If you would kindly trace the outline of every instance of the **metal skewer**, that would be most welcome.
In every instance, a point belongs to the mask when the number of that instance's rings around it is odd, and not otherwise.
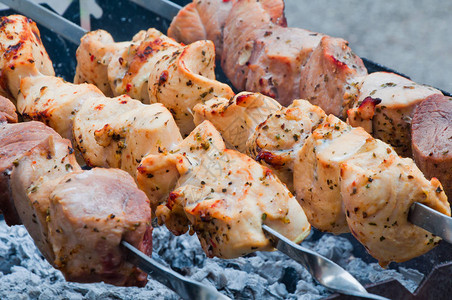
[[[195,281],[189,279],[166,267],[149,257],[127,242],[122,240],[121,244],[128,254],[128,261],[134,264],[160,282],[170,288],[183,298],[189,300],[193,299],[206,300],[211,300],[220,299],[226,300],[230,298],[218,292],[215,288],[207,286]]]
[[[276,248],[303,265],[319,283],[332,290],[340,293],[372,299],[388,299],[380,296],[368,293],[362,285],[350,274],[332,261],[310,250],[297,245],[264,224],[263,229],[274,239]],[[196,295],[205,295],[206,299],[217,299],[207,297],[225,297],[219,299],[230,299],[209,288],[185,278],[181,275],[165,267],[148,257],[126,242],[121,243],[127,249],[135,263],[146,272],[159,274],[159,280],[185,298],[190,299]],[[42,7],[27,0],[0,0],[2,2],[21,13],[33,18],[42,25],[61,35],[76,44],[80,44],[80,39],[86,32],[83,28]],[[419,203],[414,203],[410,209],[409,221],[441,237],[452,244],[452,218],[446,216]],[[154,0],[152,4],[165,3],[166,7],[180,8],[181,7],[167,0]],[[157,12],[165,17],[175,15],[173,9],[168,12]],[[144,1],[130,0],[138,4],[147,2]]]

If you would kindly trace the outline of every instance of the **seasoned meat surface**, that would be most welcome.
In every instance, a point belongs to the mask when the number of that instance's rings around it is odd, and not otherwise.
[[[145,157],[140,166],[138,180],[140,186],[149,196],[153,207],[156,207],[156,215],[174,234],[182,234],[190,228],[196,233],[206,254],[211,257],[233,258],[258,250],[272,250],[272,245],[262,231],[261,225],[266,224],[290,239],[299,242],[307,236],[310,228],[303,211],[289,191],[269,169],[260,165],[250,158],[234,150],[226,149],[219,133],[210,122],[206,121],[199,125],[181,144],[170,152]],[[167,174],[167,178],[160,178],[161,173]],[[169,182],[174,183],[169,187]]]
[[[305,100],[294,100],[290,106],[277,111],[269,115],[267,119],[256,128],[252,136],[248,139],[246,153],[264,165],[268,167],[286,184],[290,191],[294,192],[294,184],[293,180],[294,164],[298,150],[304,145],[306,139],[311,135],[313,130],[323,121],[326,116],[323,110]]]
[[[429,178],[437,177],[440,180],[447,195],[450,202],[452,198],[452,98],[441,95],[432,95],[425,100],[418,104],[413,114],[411,131],[412,137],[412,146],[414,159],[422,172]]]
[[[91,166],[118,168],[126,171],[134,177],[136,176],[137,168],[142,158],[147,155],[167,151],[182,141],[181,134],[170,112],[160,103],[149,105],[144,104],[137,100],[131,99],[128,95],[112,98],[102,97],[87,99],[81,106],[74,120],[74,137],[86,163]]]
[[[222,97],[229,98],[235,95],[230,87],[215,80],[215,47],[211,41],[201,41],[185,46],[178,43],[154,29],[150,29],[145,33],[138,33],[130,43],[114,43],[111,38],[102,38],[109,33],[102,31],[97,31],[82,39],[82,43],[78,50],[77,60],[80,72],[75,75],[85,81],[95,84],[100,88],[108,81],[113,95],[117,96],[127,94],[146,103],[162,103],[171,111],[183,135],[188,135],[195,126],[193,120],[192,109],[198,103],[202,103],[213,97]],[[96,59],[108,65],[106,69],[102,66],[102,71],[96,72],[97,68],[101,68],[89,60],[91,51],[97,54]],[[92,65],[88,71],[90,77],[82,74],[85,65]]]
[[[55,255],[55,266],[62,271],[67,280],[81,282],[95,282],[102,281],[117,285],[136,285],[143,286],[146,282],[147,275],[125,260],[124,254],[120,248],[121,239],[129,242],[147,255],[151,255],[152,247],[152,239],[151,214],[148,200],[144,193],[138,189],[133,179],[125,172],[120,170],[95,168],[91,170],[73,172],[63,177],[48,197],[50,203],[48,224],[50,239]]]
[[[330,114],[312,133],[306,140],[303,146],[299,151],[297,158],[294,164],[294,186],[298,201],[305,210],[312,225],[321,230],[336,233],[336,234],[348,232],[348,228],[343,207],[340,185],[341,177],[341,164],[348,160],[360,150],[370,136],[362,128],[353,128]]]
[[[387,266],[391,261],[402,262],[423,254],[436,246],[440,238],[409,222],[407,218],[410,206],[415,202],[420,202],[450,217],[451,212],[449,204],[439,181],[435,177],[429,182],[411,159],[398,157],[394,151],[384,144],[376,147],[368,145],[375,141],[370,140],[362,151],[352,159],[344,163],[341,168],[341,193],[345,208],[348,225],[353,235],[364,245],[371,255],[377,259],[382,266]]]
[[[119,59],[118,53],[131,49],[135,43],[137,44],[144,39],[145,31],[141,31],[135,35],[131,42],[115,43],[113,39],[109,33],[103,30],[96,30],[86,34],[82,39],[76,53],[77,60],[85,62],[81,64],[77,64],[76,70],[76,74],[73,82],[77,84],[86,82],[95,84],[105,95],[110,97],[114,95],[108,77],[108,68],[113,59]]]
[[[352,82],[348,97],[354,99],[351,109],[348,110],[348,122],[353,126],[360,126],[364,128],[376,138],[380,139],[390,144],[394,147],[398,154],[407,157],[411,157],[412,153],[411,148],[411,121],[415,107],[423,100],[432,95],[438,94],[441,95],[440,91],[430,87],[416,83],[399,75],[393,73],[381,72],[377,72],[358,78]]]
[[[6,221],[8,225],[21,224],[22,222],[20,217],[16,210],[14,203],[14,196],[11,190],[11,174],[14,168],[18,166],[20,159],[28,155],[29,151],[36,147],[40,149],[51,142],[53,138],[59,139],[58,134],[50,128],[39,122],[28,122],[26,123],[10,124],[4,123],[0,123],[0,209],[3,213]],[[38,169],[38,178],[40,173]],[[38,146],[43,143],[43,146]]]
[[[41,40],[39,31],[36,25],[32,20],[20,15],[5,16],[0,18],[0,70],[2,70],[0,77],[0,94],[15,99],[20,91],[19,87],[21,78],[41,74],[54,76],[54,72],[52,64],[45,50]]]
[[[138,189],[132,177],[123,171],[111,169],[94,169],[84,172],[77,163],[69,140],[61,138],[56,132],[42,123],[33,121],[24,123],[0,125],[0,166],[1,170],[0,185],[0,207],[9,225],[23,223],[44,257],[54,266],[62,271],[67,280],[82,282],[104,282],[119,285],[145,285],[147,275],[126,261],[118,245],[123,238],[149,256],[152,248],[151,237],[151,214],[148,200],[144,193]]]
[[[273,99],[257,93],[241,92],[231,99],[221,98],[214,98],[202,104],[197,104],[194,108],[195,113],[194,118],[195,123],[199,125],[205,120],[209,120],[220,132],[228,147],[232,149],[236,149],[240,152],[245,153],[246,149],[246,144],[248,140],[254,133],[258,125],[264,121],[272,113],[282,108],[279,103]]]
[[[99,89],[93,85],[89,84],[84,84],[76,85],[65,81],[61,78],[52,76],[34,76],[21,79],[21,92],[17,99],[18,112],[26,118],[41,121],[51,127],[65,138],[75,141],[73,134],[73,121],[82,104],[89,98],[93,98],[105,97]]]

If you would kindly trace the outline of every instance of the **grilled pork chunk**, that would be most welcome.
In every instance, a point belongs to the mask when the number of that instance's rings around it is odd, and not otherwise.
[[[54,75],[53,66],[45,50],[41,40],[39,31],[36,25],[32,20],[20,15],[13,15],[0,18],[0,42],[1,46],[0,67],[2,71],[0,77],[0,94],[15,100],[20,90],[19,87],[21,78],[29,76],[34,76],[39,74]]]
[[[411,121],[415,107],[422,101],[431,95],[442,94],[439,90],[423,85],[418,84],[408,79],[393,73],[381,72],[376,72],[363,77],[356,78],[350,85],[346,98],[352,98],[352,108],[347,112],[348,116],[348,122],[353,126],[360,126],[364,128],[376,138],[380,139],[392,145],[400,156],[411,157],[412,153],[411,146]]]
[[[73,172],[61,178],[53,190],[47,195],[49,203],[49,218],[48,227],[52,246],[55,256],[54,265],[64,273],[66,280],[81,282],[94,282],[103,281],[117,285],[134,285],[143,286],[146,282],[147,275],[125,260],[120,245],[121,240],[127,241],[147,255],[151,255],[152,247],[152,239],[151,214],[148,200],[144,193],[138,189],[132,177],[123,171],[115,169],[104,169],[96,168],[91,170]]]
[[[204,102],[213,97],[231,98],[234,94],[230,87],[215,80],[215,52],[214,45],[209,41],[201,41],[185,46],[178,43],[154,29],[150,29],[144,34],[138,34],[130,44],[114,43],[107,32],[99,30],[82,39],[82,43],[77,51],[77,58],[80,72],[76,73],[76,78],[98,85],[104,85],[108,80],[113,94],[117,96],[127,94],[146,103],[162,103],[171,111],[183,135],[188,135],[195,126],[193,122],[192,110],[195,104]],[[97,61],[101,61],[101,65],[108,64],[106,73],[104,66],[101,72],[97,72],[98,65]],[[96,53],[96,60],[89,59],[91,53]],[[89,76],[83,73],[83,69],[88,69]]]
[[[187,44],[200,40],[210,40],[214,42],[216,49],[216,54],[219,59],[222,55],[223,45],[223,31],[227,18],[232,7],[236,0],[227,1],[219,0],[197,0],[187,5],[179,11],[178,15],[173,20],[168,30],[168,36],[182,43]],[[273,22],[282,25],[286,24],[284,13],[284,2],[281,0],[275,1],[262,1],[264,5],[268,7]]]
[[[182,141],[178,128],[170,112],[160,103],[149,105],[144,104],[126,95],[114,98],[100,97],[87,99],[81,106],[74,119],[74,137],[86,163],[91,166],[120,168],[135,177],[137,168],[142,158],[147,155],[167,151]]]
[[[14,104],[8,99],[2,96],[0,96],[0,123],[7,122],[11,123],[15,123],[18,121],[18,117],[16,113],[16,108]]]
[[[351,51],[346,41],[303,29],[287,27],[284,15],[284,4],[282,0],[269,0],[261,1],[251,0],[233,1],[233,6],[222,4],[220,0],[212,1],[194,1],[183,9],[173,21],[167,34],[179,41],[193,42],[210,35],[217,47],[221,48],[222,69],[237,89],[263,93],[278,100],[282,105],[288,105],[295,99],[307,99],[320,106],[328,113],[343,115],[345,84],[356,76],[368,74],[361,60]],[[223,24],[223,32],[219,31],[217,26],[212,26],[209,20],[218,20],[215,24]],[[227,9],[229,12],[225,18]]]
[[[432,95],[422,102],[418,104],[413,114],[411,131],[412,139],[412,147],[414,159],[422,172],[429,178],[437,177],[441,182],[448,197],[450,202],[452,201],[452,98],[441,95]]]
[[[42,123],[33,121],[24,123],[0,125],[0,159],[1,173],[0,182],[1,190],[0,207],[8,224],[24,224],[40,251],[51,264],[62,271],[67,280],[82,282],[94,282],[101,281],[118,285],[144,285],[147,275],[125,261],[119,246],[120,240],[124,239],[149,255],[152,248],[151,241],[150,213],[149,202],[144,193],[139,190],[131,177],[124,171],[109,169],[95,169],[88,171],[82,171],[75,158],[69,140],[63,139],[53,130]]]
[[[209,257],[216,256],[224,258],[238,257],[257,250],[271,250],[272,246],[262,230],[261,225],[266,224],[290,239],[298,242],[304,239],[309,232],[310,226],[303,211],[289,191],[269,169],[260,165],[250,158],[234,150],[225,149],[225,145],[219,133],[210,122],[205,121],[196,128],[181,144],[170,152],[145,157],[140,166],[138,179],[139,185],[149,196],[160,222],[165,224],[175,234],[185,233],[189,228],[196,232],[204,250]],[[162,173],[167,174],[165,178],[159,177]]]

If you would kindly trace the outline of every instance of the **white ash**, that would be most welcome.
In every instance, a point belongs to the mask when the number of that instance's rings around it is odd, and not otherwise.
[[[195,236],[184,235],[179,237],[174,236],[164,227],[154,229],[153,239],[154,257],[184,275],[209,285],[213,285],[223,293],[234,299],[321,299],[330,294],[325,288],[314,283],[313,279],[303,267],[280,252],[258,252],[241,258],[226,260],[216,258],[210,259],[206,258]],[[0,220],[0,299],[139,299],[180,299],[176,294],[152,278],[144,288],[128,287],[117,287],[103,283],[85,284],[66,282],[61,273],[53,268],[41,255],[23,226],[8,227]],[[352,255],[352,246],[346,238],[324,234],[318,242],[303,242],[304,246],[312,249],[334,260],[354,275],[361,283],[366,284],[394,278],[398,280],[413,292],[417,284],[409,278],[418,271],[406,269],[403,272],[406,276],[393,270],[384,270],[375,263],[367,264]]]

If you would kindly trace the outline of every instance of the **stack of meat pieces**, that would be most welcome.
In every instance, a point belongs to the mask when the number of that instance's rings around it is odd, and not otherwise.
[[[2,120],[0,126],[0,209],[9,225],[24,224],[44,257],[54,266],[62,271],[68,281],[91,282],[103,281],[118,285],[145,285],[147,275],[126,261],[119,245],[122,239],[127,241],[148,255],[152,252],[151,218],[149,201],[143,192],[138,189],[131,176],[123,171],[115,169],[94,169],[84,172],[77,163],[69,140],[63,139],[54,130],[40,122],[32,122],[9,124],[5,120],[14,121],[13,104],[1,96],[0,104]]]
[[[232,99],[212,99],[203,104],[195,105],[195,119],[198,123],[206,119],[211,121],[223,135],[228,143],[233,145],[237,143],[237,136],[229,134],[229,122],[235,119],[246,120],[250,114],[259,125],[255,128],[245,127],[244,134],[238,138],[247,146],[239,148],[272,169],[292,190],[307,215],[309,222],[318,229],[338,234],[350,231],[384,267],[391,261],[401,262],[417,256],[431,249],[438,242],[438,238],[424,230],[408,222],[407,217],[410,206],[415,202],[423,203],[445,214],[450,215],[450,207],[440,182],[435,178],[429,181],[424,176],[411,159],[399,157],[392,147],[380,140],[372,138],[363,128],[354,128],[332,115],[327,115],[324,111],[304,100],[295,100],[288,108],[277,108],[277,105],[267,105],[257,114],[254,102],[258,103],[275,101],[258,94],[241,93]]]
[[[299,242],[309,234],[310,226],[302,209],[293,196],[279,179],[272,174],[270,170],[236,151],[226,149],[219,134],[209,122],[202,123],[184,141],[171,114],[161,103],[144,104],[125,95],[114,98],[105,97],[100,90],[91,84],[71,84],[53,76],[44,76],[37,71],[32,74],[12,74],[11,81],[20,79],[20,93],[8,89],[9,94],[15,94],[19,112],[26,117],[43,121],[68,138],[72,138],[85,161],[94,167],[117,167],[129,172],[138,182],[141,189],[147,193],[158,216],[174,233],[181,234],[191,226],[198,236],[207,254],[228,258],[246,254],[258,250],[272,250],[270,241],[263,233],[261,226],[264,222],[289,238]],[[19,32],[15,23],[30,22],[22,16],[3,17],[6,25],[3,34],[15,37],[26,36]],[[218,182],[214,177],[208,177],[202,170],[216,171],[205,166],[209,161],[213,161],[228,182]],[[205,197],[193,194],[178,198],[176,206],[173,191],[194,190],[196,186],[200,186]],[[38,48],[42,52],[46,51],[40,44],[21,39],[22,49]],[[74,198],[83,199],[85,192],[68,187],[64,192],[73,191]],[[95,203],[110,212],[112,204],[99,198],[100,203]],[[33,64],[33,51],[17,53],[23,56],[28,55],[28,63]],[[75,163],[64,164],[66,171],[79,170]],[[99,218],[102,222],[114,219],[121,214],[113,212],[106,218]],[[62,227],[60,232],[68,232],[62,237],[70,239],[72,234],[79,234]],[[6,65],[14,67],[18,58],[9,57]],[[179,81],[184,76],[174,72],[172,80]],[[59,247],[60,241],[50,240],[52,248]],[[121,192],[121,188],[112,182],[112,191]],[[63,247],[64,251],[79,253],[75,248]],[[90,192],[91,181],[84,181],[79,184],[85,184]],[[199,181],[193,182],[192,174],[198,174]],[[223,224],[221,235],[215,224]],[[82,214],[90,209],[85,207],[77,213]],[[125,181],[122,175],[116,175],[118,181]],[[76,280],[84,280],[77,277],[67,277]],[[109,239],[110,237],[98,234],[102,238]],[[113,242],[120,241],[112,235]],[[200,86],[193,86],[195,93]],[[70,211],[77,211],[71,205]],[[91,239],[90,235],[86,234],[86,239]],[[189,47],[181,50],[183,54]],[[73,178],[68,182],[76,182]],[[150,209],[141,211],[147,213]],[[107,224],[117,224],[112,221]],[[66,267],[66,262],[60,268]],[[144,223],[138,222],[136,226]]]
[[[450,137],[441,138],[441,120],[432,120],[434,124],[430,132],[435,134],[436,138],[429,136],[421,136],[427,141],[411,140],[411,121],[417,105],[429,97],[439,97],[443,94],[437,89],[415,83],[396,74],[384,72],[377,72],[368,75],[361,59],[352,52],[346,41],[302,29],[287,27],[284,15],[284,0],[196,0],[184,7],[174,19],[168,31],[168,35],[186,44],[199,40],[208,39],[214,41],[223,70],[237,89],[258,92],[274,98],[283,105],[288,105],[295,99],[306,99],[324,110],[348,121],[352,126],[361,126],[373,136],[391,144],[399,155],[411,157],[417,147],[434,142],[442,144],[438,148],[444,149],[449,145]],[[423,155],[415,154],[416,161],[426,175],[440,177],[446,187],[452,186],[452,181],[449,175],[452,171],[452,154],[446,153],[439,159],[444,167],[426,167],[438,164],[438,159],[433,159],[427,153]],[[452,114],[450,108],[443,113]],[[413,132],[420,128],[415,126]]]

